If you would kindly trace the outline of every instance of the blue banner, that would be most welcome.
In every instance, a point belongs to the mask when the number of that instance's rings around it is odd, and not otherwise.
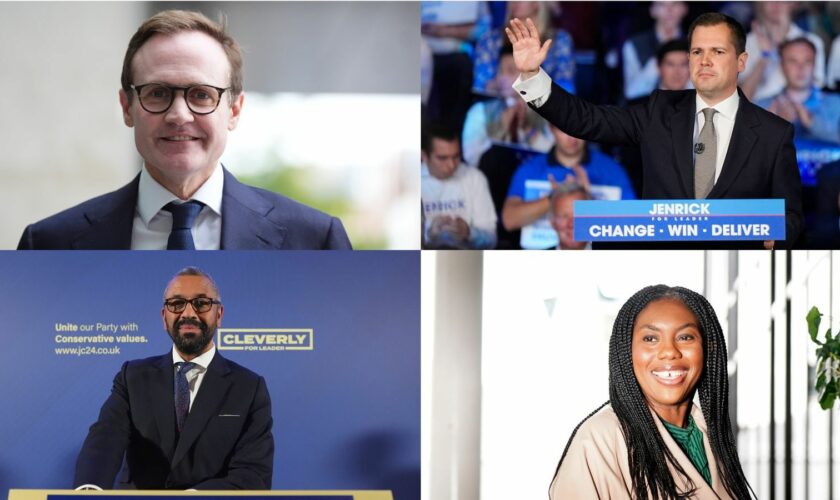
[[[803,186],[816,186],[816,174],[824,165],[834,161],[840,160],[840,144],[832,143],[816,140],[799,138],[794,141],[801,179]]]
[[[576,241],[630,242],[637,241],[690,241],[785,240],[785,201],[781,199],[717,199],[713,200],[638,200],[616,201],[574,201],[574,233]]]

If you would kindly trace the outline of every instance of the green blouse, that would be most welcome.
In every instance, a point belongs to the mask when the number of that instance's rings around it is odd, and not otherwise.
[[[663,424],[680,447],[686,454],[692,463],[711,487],[712,481],[711,476],[703,442],[703,434],[696,425],[694,419],[689,415],[687,428],[683,428],[673,425],[661,419]]]

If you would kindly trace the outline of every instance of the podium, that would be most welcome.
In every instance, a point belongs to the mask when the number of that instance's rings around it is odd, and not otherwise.
[[[67,500],[71,497],[97,497],[101,500],[139,500],[149,498],[161,499],[170,498],[190,498],[194,500],[202,500],[220,497],[235,497],[241,500],[258,499],[265,497],[278,497],[278,500],[393,500],[392,492],[388,491],[334,490],[329,491],[305,490],[283,491],[166,491],[148,490],[144,491],[130,490],[83,491],[69,490],[35,490],[11,489],[7,500]]]

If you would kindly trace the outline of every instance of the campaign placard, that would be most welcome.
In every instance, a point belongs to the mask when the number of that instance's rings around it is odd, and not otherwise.
[[[577,241],[615,242],[694,241],[785,240],[785,199],[735,199],[697,200],[680,200],[574,201],[574,234]]]
[[[548,213],[530,224],[522,228],[520,239],[520,246],[524,249],[547,249],[559,245],[558,237],[549,219]],[[533,201],[550,195],[552,186],[549,180],[527,179],[525,183],[525,201]],[[620,187],[607,185],[591,185],[590,190],[592,197],[597,200],[621,200],[622,191]]]

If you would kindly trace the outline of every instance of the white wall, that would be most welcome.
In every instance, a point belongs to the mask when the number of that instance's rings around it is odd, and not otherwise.
[[[0,249],[15,248],[25,225],[94,196],[115,189],[129,180],[140,169],[131,132],[123,123],[117,97],[123,55],[128,39],[143,19],[144,3],[79,2],[1,2],[0,10],[0,152]]]

